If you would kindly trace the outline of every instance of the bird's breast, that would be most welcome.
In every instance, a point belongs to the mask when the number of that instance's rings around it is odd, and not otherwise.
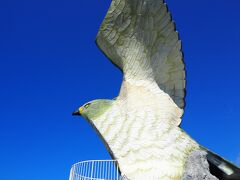
[[[137,108],[133,108],[128,111],[124,109],[128,106],[119,103],[114,105],[108,112],[97,121],[96,127],[111,150],[115,158],[118,160],[121,171],[131,179],[139,179],[139,174],[142,177],[152,176],[154,180],[162,177],[179,177],[183,170],[184,164],[188,154],[197,146],[195,142],[178,128],[167,121],[163,121],[158,118],[164,118],[155,113],[152,107],[145,107],[145,109]]]

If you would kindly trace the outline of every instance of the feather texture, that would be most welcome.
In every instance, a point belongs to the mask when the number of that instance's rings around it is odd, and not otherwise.
[[[95,127],[99,132],[107,145],[111,151],[113,158],[117,160],[122,174],[133,180],[139,179],[164,179],[168,180],[177,179],[181,179],[184,169],[185,162],[189,154],[194,150],[199,148],[198,144],[178,127],[170,123],[173,121],[166,121],[161,117],[161,113],[166,111],[163,105],[160,112],[155,108],[151,108],[155,105],[150,103],[145,106],[142,104],[145,100],[135,94],[128,94],[128,98],[124,99],[117,99],[109,110],[104,114],[93,121]],[[135,101],[133,106],[133,101]]]
[[[166,5],[163,0],[112,0],[112,2],[108,12],[99,30],[96,41],[101,50],[108,56],[111,61],[115,64],[123,71],[125,80],[144,81],[155,82],[161,90],[167,93],[178,106],[180,108],[184,108],[185,86],[185,66],[183,61],[183,57],[181,49],[181,43],[178,34],[175,30],[175,25],[168,10]]]

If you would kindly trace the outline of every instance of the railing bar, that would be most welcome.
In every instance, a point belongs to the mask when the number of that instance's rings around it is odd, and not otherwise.
[[[106,161],[105,164],[105,174],[106,180],[107,180],[107,179],[108,173],[107,175],[108,171],[107,173],[108,169],[107,171],[108,166]]]
[[[108,176],[107,174],[108,177],[107,178],[108,180],[110,176],[109,167],[109,162],[106,162],[107,166],[108,174],[107,172]]]
[[[94,161],[90,163],[89,168],[90,168],[89,175],[90,179],[92,179],[92,175],[93,165]]]
[[[99,166],[100,166],[99,171],[100,169],[99,174],[102,179],[102,163],[100,163]]]
[[[110,176],[109,174],[109,179],[112,180],[111,175],[111,164],[113,163],[109,162],[109,172]]]
[[[93,160],[91,167],[91,180],[93,178],[94,166],[94,162]]]
[[[96,177],[96,173],[97,169],[96,170],[97,166],[96,167],[97,163],[96,161],[94,164],[94,178],[98,178]]]
[[[82,180],[84,180],[86,168],[86,163],[82,163],[82,167],[83,171],[81,175],[82,176]]]
[[[115,175],[114,177],[115,173],[115,166],[113,161],[112,164],[112,174],[113,180],[116,180]]]
[[[96,176],[96,168],[97,162],[95,162],[94,165],[94,169],[93,173],[94,175],[94,179]]]
[[[75,172],[77,168],[75,164],[74,167],[74,179],[76,175]]]
[[[113,174],[114,180],[116,180],[115,172],[116,170],[115,162],[113,162]]]
[[[112,176],[113,180],[116,180],[115,173],[115,165],[113,160],[112,165]]]
[[[78,166],[75,166],[74,168],[74,173],[75,171],[76,173],[78,169]],[[75,172],[74,174],[74,179],[76,176],[77,179],[77,176],[75,174]]]
[[[111,162],[108,162],[109,166],[109,179],[112,180],[111,177]]]
[[[87,173],[85,178],[87,179],[85,180],[89,180],[91,169],[89,168],[91,168],[90,164],[92,163],[88,162],[87,165]]]
[[[74,164],[73,168],[74,172],[73,173],[73,177],[75,177],[75,173],[74,173],[76,169],[76,166]]]
[[[81,175],[82,168],[82,164],[79,164],[79,171],[77,173],[78,176],[79,174],[78,179],[81,180],[82,180],[82,175],[81,177],[82,173]]]
[[[72,176],[73,172],[72,174],[73,170],[73,166],[72,166],[70,171],[70,175],[69,180],[72,180]]]
[[[74,170],[74,180],[76,178],[78,180],[79,178],[77,175],[79,168],[79,167],[75,165]]]
[[[115,166],[115,162],[113,162],[112,166],[113,164],[112,168],[113,166],[113,171],[112,176],[113,174],[113,179],[116,180],[115,171],[116,170]]]
[[[106,160],[105,165],[107,166],[105,168],[106,180],[108,180],[108,172],[109,174],[108,169],[108,162]]]
[[[108,174],[107,169],[107,162],[103,163],[105,164],[105,169],[104,167],[105,175],[105,179],[107,180],[107,172]]]
[[[87,166],[87,162],[83,164],[86,164],[83,166],[85,166],[84,170],[85,168],[84,172],[84,176],[83,174],[84,177],[84,180],[85,180],[85,178],[87,175],[87,170],[88,172]]]
[[[102,168],[102,175],[103,179],[105,179],[104,174],[104,170],[105,164],[103,162],[102,166],[101,170]]]
[[[106,162],[107,168],[107,180],[109,180],[110,175],[109,170],[109,162]]]
[[[106,180],[108,180],[108,163],[106,161],[105,165],[106,163],[105,172],[106,176]]]
[[[85,164],[81,163],[81,170],[82,168],[81,172],[80,177],[81,175],[81,180],[84,178],[82,178],[84,171],[84,165]]]
[[[111,178],[114,180],[115,180],[114,173],[114,163],[112,161],[111,166],[111,170],[112,174],[111,172]]]
[[[80,168],[79,166],[76,166],[76,172],[78,175]],[[78,177],[78,179],[79,179],[79,178]]]
[[[86,163],[82,164],[84,165],[84,168],[83,175],[81,176],[85,177],[86,167]]]
[[[84,166],[84,164],[81,164],[81,174],[79,175],[83,176]]]
[[[95,162],[94,175],[95,175],[94,178],[98,176],[96,176],[97,168],[97,162]]]
[[[92,165],[91,167],[92,163],[93,162],[89,162],[89,163],[88,167],[89,165],[88,176],[87,175],[88,179],[92,179],[88,177],[91,177],[91,169]]]
[[[86,164],[86,172],[84,176],[85,176],[85,180],[87,176],[88,178],[88,174],[89,170],[88,171],[89,167],[88,165],[89,163],[88,161]]]
[[[118,162],[117,165],[117,180],[119,180],[119,175],[120,177],[119,173]]]
[[[99,175],[99,161],[97,164],[97,178],[102,177],[100,176]]]
[[[113,180],[114,176],[113,178],[113,169],[114,171],[113,166],[113,162],[111,162],[111,179]]]
[[[89,176],[91,180],[93,178],[91,177],[92,175],[91,176],[92,172],[92,166],[93,162],[90,162],[89,165],[89,174],[88,178]]]
[[[88,176],[89,172],[89,162],[87,162],[86,165],[87,168],[85,177],[88,177],[89,175]]]
[[[89,177],[90,167],[89,163],[90,165],[90,162],[88,162],[87,165],[87,173],[86,177]]]
[[[112,162],[108,162],[108,168],[109,174],[108,172],[109,176],[108,178],[111,179],[110,176],[111,178],[111,172],[110,167],[111,169],[111,164],[110,163]]]
[[[86,163],[83,163],[83,172],[82,176],[85,177],[86,165]],[[84,179],[84,178],[83,177],[83,179]]]
[[[98,177],[102,178],[101,177],[101,163],[99,163],[98,168],[99,168],[98,173]]]
[[[109,171],[110,177],[108,177],[112,180],[112,162],[109,162],[109,169],[110,173]]]
[[[103,174],[103,179],[105,179],[105,163],[103,163],[103,168],[102,166]]]
[[[117,174],[118,176],[117,171],[116,163],[114,163],[115,170],[114,173],[115,179],[117,180],[117,176],[118,178]]]
[[[70,170],[70,175],[69,180],[72,180],[72,178],[73,166],[72,166]]]
[[[101,163],[99,163],[98,166],[98,177],[101,177]]]
[[[84,164],[82,162],[80,165],[80,180],[84,179],[82,178],[83,174],[83,168]]]

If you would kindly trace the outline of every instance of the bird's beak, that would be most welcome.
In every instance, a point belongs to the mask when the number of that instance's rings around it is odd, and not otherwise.
[[[82,107],[84,106],[80,107],[79,109],[72,113],[73,116],[81,116],[84,108]]]
[[[73,112],[72,115],[73,116],[80,116],[82,114],[78,111],[80,110],[77,110]]]

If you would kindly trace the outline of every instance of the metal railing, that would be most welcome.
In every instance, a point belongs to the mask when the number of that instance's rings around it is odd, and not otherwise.
[[[117,161],[113,160],[91,160],[87,161],[84,161],[74,164],[71,169],[70,174],[69,180],[121,180],[121,177]]]

